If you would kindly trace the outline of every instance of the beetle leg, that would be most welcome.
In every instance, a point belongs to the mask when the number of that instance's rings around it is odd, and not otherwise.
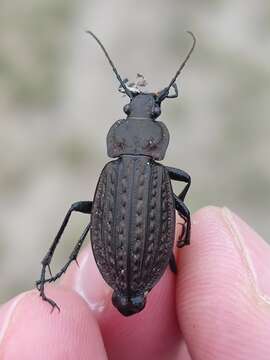
[[[191,178],[189,174],[182,170],[175,168],[166,166],[169,176],[172,180],[185,182],[187,183],[183,190],[178,196],[179,199],[183,201],[184,201],[186,195],[188,191],[191,184]]]
[[[46,297],[44,289],[44,286],[46,278],[46,269],[50,267],[51,260],[57,246],[73,211],[89,214],[91,214],[92,206],[92,201],[80,201],[72,204],[66,215],[60,228],[49,250],[46,255],[41,262],[42,266],[41,274],[40,279],[37,284],[40,295],[44,301],[46,301],[51,304],[53,310],[55,306],[59,309],[58,305],[52,300]]]
[[[170,268],[173,273],[176,274],[177,274],[177,267],[175,258],[174,253],[172,253],[169,263]]]
[[[58,273],[53,276],[51,274],[51,277],[44,280],[44,283],[50,282],[54,282],[64,274],[69,266],[72,262],[72,261],[76,261],[77,263],[77,257],[83,243],[89,231],[90,227],[90,223],[89,223],[83,232],[81,236],[78,241],[69,257],[69,259],[67,263],[62,267]],[[37,287],[39,287],[41,283],[40,279],[39,281],[36,282]]]
[[[177,243],[177,247],[182,247],[190,244],[190,232],[191,226],[190,213],[188,209],[182,200],[174,194],[175,206],[176,209],[180,217],[184,219],[186,223],[186,228],[184,233],[178,241]]]

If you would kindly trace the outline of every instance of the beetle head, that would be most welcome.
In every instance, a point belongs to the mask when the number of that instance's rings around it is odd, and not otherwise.
[[[129,103],[125,105],[123,109],[127,116],[132,119],[135,118],[140,118],[146,120],[156,119],[161,113],[160,102],[158,101],[158,97],[156,94],[152,93],[142,93],[141,91],[141,93],[134,95],[131,99]]]
[[[115,307],[119,310],[119,312],[125,316],[129,316],[137,313],[141,311],[145,307],[146,301],[146,300],[144,295],[139,295],[129,298],[126,296],[118,294],[115,291],[112,296],[112,302]]]

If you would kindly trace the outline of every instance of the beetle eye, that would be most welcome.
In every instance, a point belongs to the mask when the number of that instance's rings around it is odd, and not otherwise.
[[[155,104],[153,108],[152,113],[153,118],[157,118],[161,113],[161,110],[159,105]]]
[[[128,115],[130,114],[130,106],[131,105],[127,104],[123,107],[123,111]]]

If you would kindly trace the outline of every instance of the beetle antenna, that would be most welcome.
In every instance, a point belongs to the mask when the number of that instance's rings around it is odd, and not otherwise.
[[[169,92],[170,87],[174,84],[177,78],[186,64],[190,57],[195,47],[196,43],[196,38],[194,34],[190,31],[187,31],[188,35],[189,33],[193,39],[193,42],[192,46],[189,51],[185,59],[180,66],[175,75],[169,84],[167,88]]]
[[[193,43],[185,59],[180,66],[175,75],[170,82],[169,85],[159,92],[158,95],[157,102],[161,102],[166,98],[171,97],[175,97],[177,96],[175,93],[175,96],[169,96],[170,87],[174,85],[177,78],[186,64],[192,53],[195,47],[196,43],[196,38],[192,32],[191,31],[187,31],[188,35],[189,33],[193,39]]]
[[[126,86],[124,82],[120,76],[114,64],[104,46],[94,33],[88,30],[87,29],[86,33],[89,33],[97,42],[100,46],[109,62],[117,78],[125,92],[130,98],[132,98],[132,94],[130,91]]]

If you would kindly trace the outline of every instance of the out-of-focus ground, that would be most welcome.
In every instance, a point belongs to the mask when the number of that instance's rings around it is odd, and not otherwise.
[[[0,251],[0,302],[5,301],[20,291],[30,288],[39,276],[41,259],[47,250],[70,204],[75,201],[92,199],[99,174],[107,160],[105,140],[108,129],[115,121],[123,116],[122,107],[128,101],[117,92],[118,83],[100,49],[91,37],[83,32],[90,28],[102,39],[123,77],[135,78],[137,71],[145,75],[150,89],[157,90],[168,84],[191,44],[191,38],[183,31],[192,30],[198,38],[197,48],[179,80],[180,98],[164,102],[162,119],[169,128],[171,139],[164,164],[184,169],[192,175],[192,187],[186,201],[192,212],[205,205],[228,206],[239,214],[269,241],[270,185],[270,118],[270,62],[270,3],[266,0],[248,2],[244,0],[171,2],[156,1],[83,1],[79,2],[46,0],[8,1],[1,2],[0,41]],[[56,257],[54,271],[64,262],[88,219],[85,215],[74,215],[71,225],[66,233],[63,246]],[[175,185],[176,192],[181,186]]]

